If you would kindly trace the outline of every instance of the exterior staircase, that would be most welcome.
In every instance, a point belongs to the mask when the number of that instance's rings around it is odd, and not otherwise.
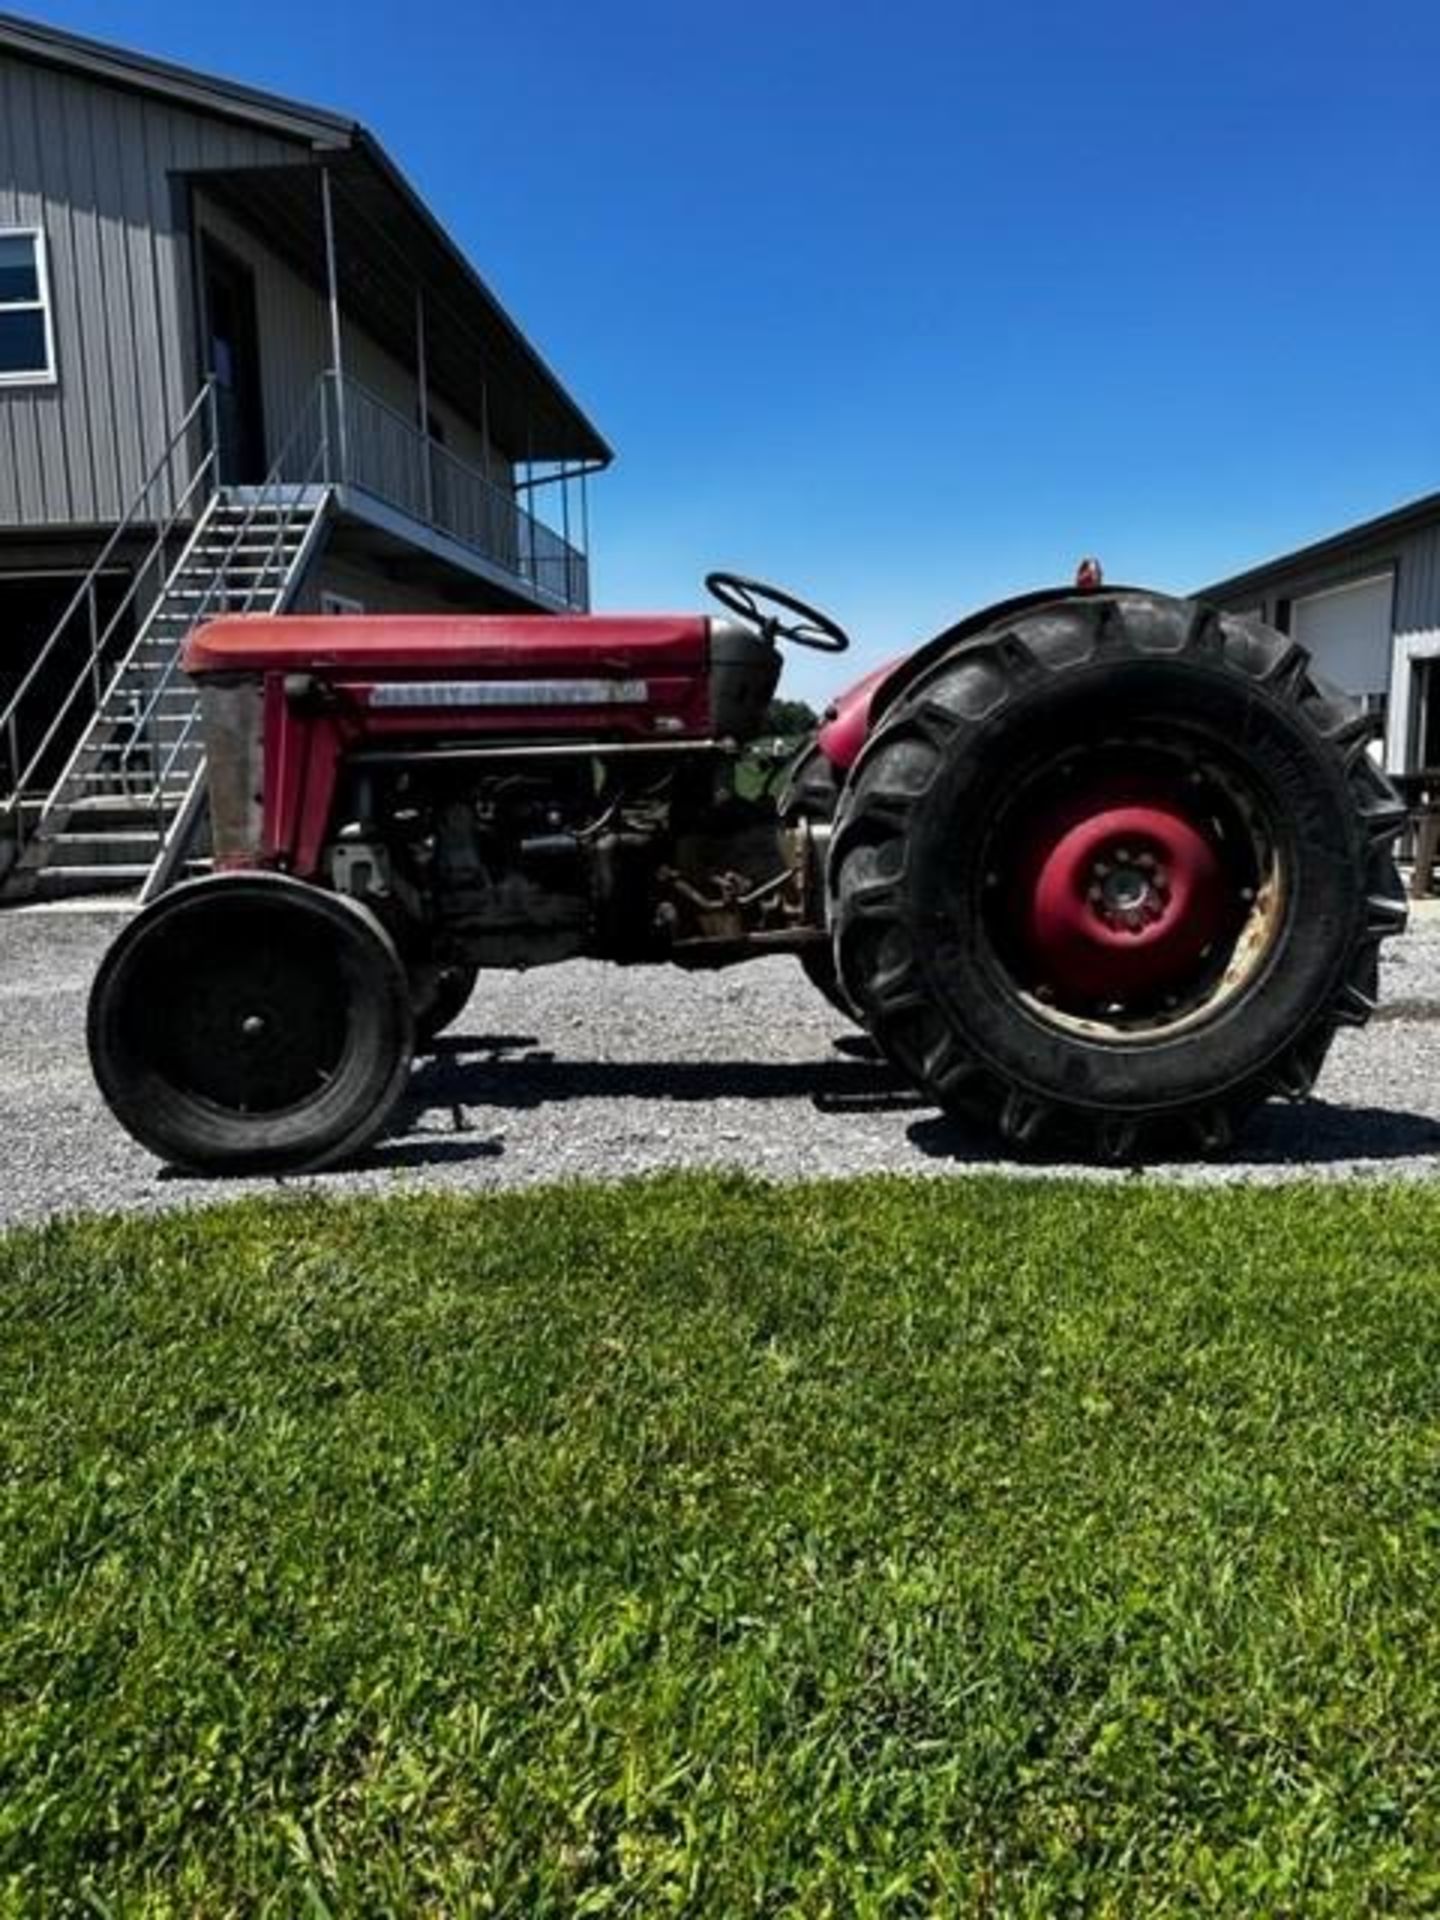
[[[7,803],[12,854],[7,870],[0,869],[0,902],[122,893],[143,902],[198,865],[204,814],[204,760],[197,692],[180,667],[183,645],[198,623],[225,613],[274,614],[288,608],[322,540],[332,498],[328,485],[280,479],[285,455],[259,487],[235,488],[213,485],[213,447],[198,468],[202,476],[159,529],[147,560],[157,587],[128,644],[107,650],[117,619],[92,640],[90,659],[70,690],[69,752],[58,774],[39,793],[21,777]],[[53,759],[54,720],[25,772]],[[0,722],[14,732],[18,696]],[[61,642],[67,614],[40,655]],[[108,545],[95,567],[95,578],[111,554]]]

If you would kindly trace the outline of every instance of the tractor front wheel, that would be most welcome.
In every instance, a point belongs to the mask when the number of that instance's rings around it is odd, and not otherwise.
[[[1302,648],[1259,623],[1157,596],[1122,592],[1049,602],[971,639],[927,669],[882,719],[849,780],[837,819],[829,869],[838,977],[886,1053],[950,1111],[996,1124],[1012,1144],[1066,1143],[1102,1159],[1129,1160],[1162,1145],[1218,1151],[1258,1100],[1307,1092],[1338,1026],[1364,1023],[1374,1004],[1379,939],[1405,924],[1390,848],[1403,813],[1365,749],[1371,725],[1354,703],[1314,679]]]
[[[415,1038],[405,970],[385,929],[357,903],[277,873],[209,876],[177,887],[131,920],[104,957],[90,995],[88,1033],[92,1066],[106,1102],[133,1137],[163,1160],[197,1172],[226,1174],[291,1172],[321,1168],[352,1157],[380,1131],[408,1075]]]

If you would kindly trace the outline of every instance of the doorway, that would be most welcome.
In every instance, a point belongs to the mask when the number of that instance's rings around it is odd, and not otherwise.
[[[27,784],[29,791],[42,791],[57,777],[95,710],[108,677],[134,636],[134,604],[120,609],[132,582],[129,571],[118,567],[97,577],[92,605],[88,596],[72,611],[26,697],[30,729],[0,743],[0,797],[7,797],[53,725],[53,734]],[[12,697],[86,579],[83,573],[56,569],[0,575],[0,631],[6,642],[0,657],[0,709]],[[114,619],[115,628],[100,660],[94,660],[92,648]],[[19,762],[12,764],[12,745]]]
[[[260,374],[259,337],[254,276],[247,266],[206,235],[203,242],[203,308],[207,370],[215,379],[219,477],[226,484],[256,484],[265,477],[265,437]]]
[[[1434,770],[1440,767],[1440,670],[1440,659],[1424,657],[1412,661],[1412,677],[1411,724],[1412,733],[1410,770]]]

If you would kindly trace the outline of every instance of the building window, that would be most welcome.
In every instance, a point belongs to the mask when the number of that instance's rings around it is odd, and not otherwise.
[[[0,229],[0,386],[50,382],[55,376],[53,336],[44,235],[37,229]]]

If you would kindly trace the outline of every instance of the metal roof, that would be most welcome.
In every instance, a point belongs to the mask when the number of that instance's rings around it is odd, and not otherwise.
[[[1365,550],[1440,521],[1440,491],[1422,496],[1386,513],[1249,568],[1216,583],[1197,590],[1200,597],[1223,599],[1268,582],[1280,574],[1338,563],[1362,554]]]
[[[304,141],[345,143],[358,128],[351,118],[268,93],[0,11],[0,49],[113,84],[164,97],[197,110],[220,115]]]
[[[324,251],[319,242],[316,161],[332,165],[337,185],[341,296],[398,353],[413,352],[413,290],[420,281],[435,315],[429,361],[437,391],[460,403],[486,379],[491,417],[513,457],[607,463],[613,451],[509,315],[373,134],[354,119],[0,12],[0,50],[296,140],[297,166],[192,175],[240,216],[254,222],[257,191],[264,195],[263,231],[311,278]],[[396,295],[397,263],[409,262],[409,313],[401,323]]]

